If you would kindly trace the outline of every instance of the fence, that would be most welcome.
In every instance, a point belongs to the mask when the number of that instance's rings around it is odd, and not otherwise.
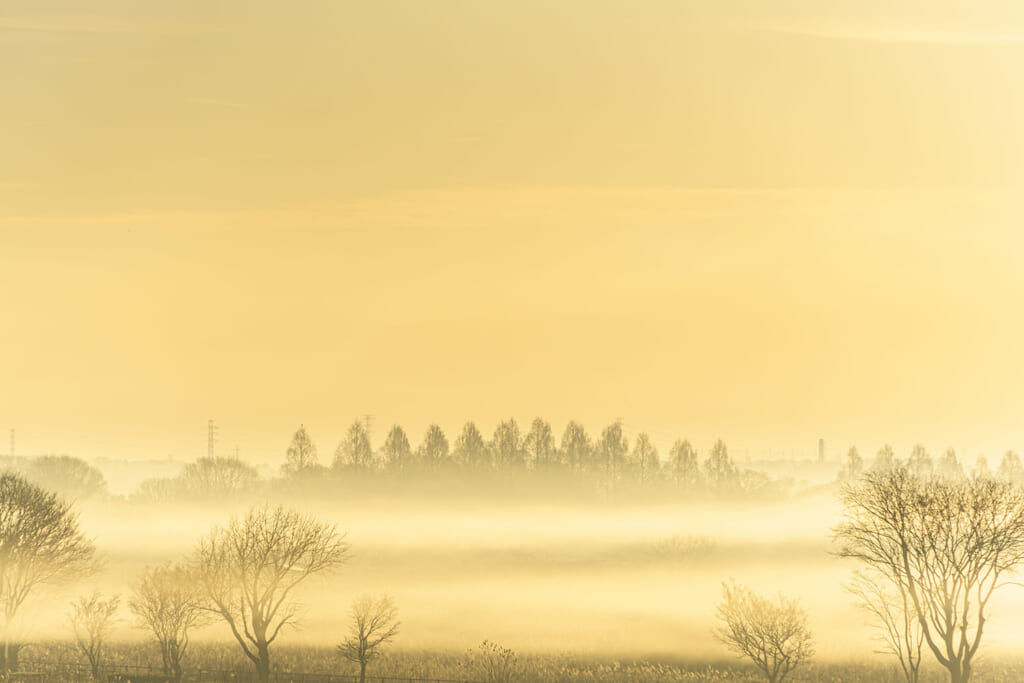
[[[93,683],[90,667],[78,664],[60,664],[26,661],[21,664],[22,671],[11,674],[10,680],[14,682],[37,683]],[[162,668],[154,666],[122,664],[102,667],[102,679],[111,683],[172,683],[172,679],[164,675]],[[232,670],[197,669],[184,672],[183,683],[259,683],[256,674],[253,670]],[[269,683],[359,683],[361,677],[351,674],[287,672],[271,671]],[[378,676],[367,674],[364,683],[479,683],[472,681],[437,678]]]

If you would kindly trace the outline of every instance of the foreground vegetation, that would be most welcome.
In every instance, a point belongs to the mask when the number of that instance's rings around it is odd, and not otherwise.
[[[765,680],[757,669],[728,660],[703,660],[681,661],[667,658],[619,659],[558,654],[515,655],[514,681],[549,681],[553,683],[607,683],[716,682],[753,683]],[[393,650],[377,662],[370,681],[386,678],[438,679],[491,682],[479,665],[479,648],[466,652]],[[839,683],[895,683],[904,679],[902,673],[893,663],[880,661],[812,662],[791,674],[788,681]],[[302,647],[281,645],[276,654],[278,671],[358,676],[358,667],[346,663],[333,647]],[[238,655],[237,648],[229,644],[196,643],[189,673],[200,670],[248,672],[251,667]],[[52,642],[27,646],[24,653],[25,671],[32,671],[34,662],[74,664],[82,663],[71,642]],[[995,683],[1008,683],[1024,680],[1024,658],[991,658],[979,663],[976,673],[978,680]],[[161,653],[150,645],[111,644],[109,652],[109,666],[151,666],[159,670]],[[936,683],[947,679],[945,672],[936,667],[922,671],[922,683]]]

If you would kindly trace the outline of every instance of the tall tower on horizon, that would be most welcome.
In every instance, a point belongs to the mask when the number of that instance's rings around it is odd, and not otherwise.
[[[818,462],[823,463],[825,459],[825,443],[823,438],[818,438]]]

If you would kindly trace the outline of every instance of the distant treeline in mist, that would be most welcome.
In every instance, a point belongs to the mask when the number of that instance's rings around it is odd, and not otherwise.
[[[985,456],[980,454],[969,471],[965,471],[964,465],[957,457],[955,449],[947,448],[938,458],[933,458],[922,444],[915,445],[905,460],[898,459],[892,447],[887,444],[879,449],[870,464],[866,466],[865,461],[855,446],[848,450],[846,459],[838,475],[839,480],[844,481],[856,480],[866,472],[880,472],[889,471],[899,466],[905,467],[914,474],[920,476],[938,475],[944,477],[961,478],[967,476],[978,478],[997,477],[1015,483],[1024,483],[1024,466],[1019,455],[1011,449],[1005,453],[994,473]]]
[[[717,440],[703,459],[689,440],[677,439],[664,459],[645,432],[638,434],[631,444],[618,421],[607,426],[595,440],[579,422],[569,421],[558,441],[549,422],[537,417],[524,434],[514,418],[500,422],[488,440],[472,421],[466,424],[453,443],[437,424],[430,425],[416,448],[401,425],[391,426],[382,445],[374,446],[367,424],[361,420],[353,421],[327,464],[322,461],[310,433],[301,425],[285,450],[279,477],[262,481],[255,469],[236,458],[206,457],[188,465],[179,477],[144,480],[136,494],[141,499],[161,500],[243,493],[263,487],[278,487],[285,491],[298,486],[305,490],[342,481],[358,482],[362,485],[386,486],[388,482],[457,481],[547,482],[576,483],[574,489],[602,493],[644,490],[720,496],[724,495],[771,494],[779,485],[761,473],[737,468],[723,440]]]

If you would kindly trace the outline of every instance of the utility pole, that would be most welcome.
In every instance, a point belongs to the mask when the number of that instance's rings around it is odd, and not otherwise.
[[[210,419],[208,422],[208,457],[212,459],[214,457],[215,445],[217,438],[218,429],[214,420]]]
[[[10,432],[10,447],[9,454],[12,459],[15,455],[15,429],[11,427]]]

